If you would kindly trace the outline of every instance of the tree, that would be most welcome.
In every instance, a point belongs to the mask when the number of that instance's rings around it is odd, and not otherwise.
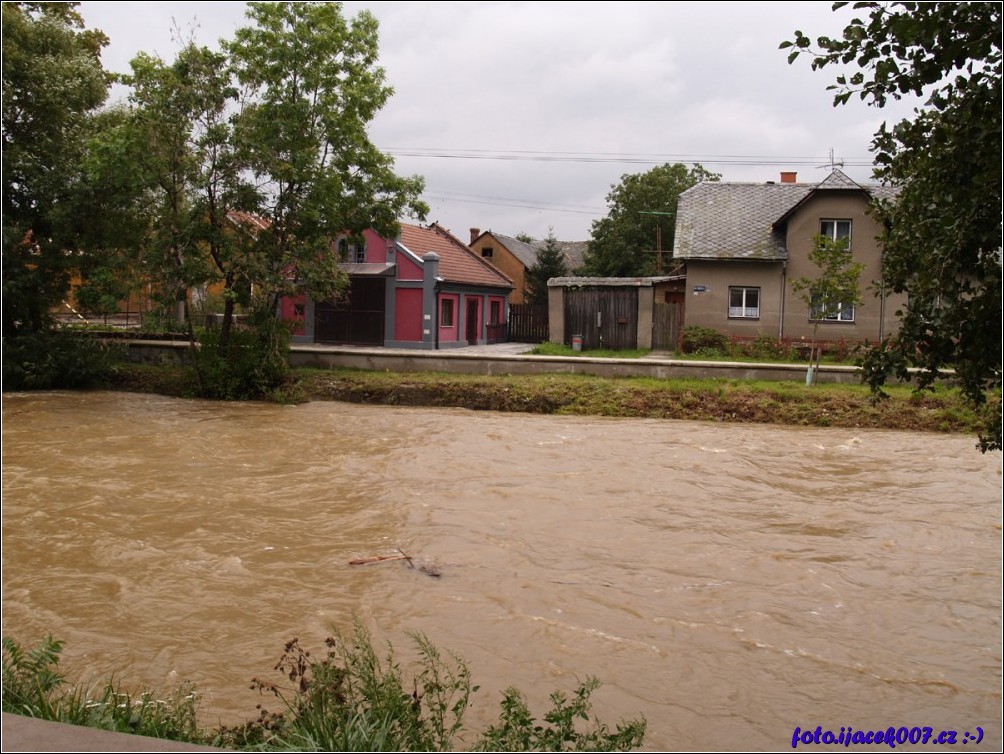
[[[254,191],[244,176],[247,165],[238,158],[230,115],[238,99],[226,55],[185,43],[172,65],[141,52],[131,63],[133,74],[126,79],[132,87],[132,138],[127,140],[125,153],[145,182],[145,189],[134,193],[141,203],[152,205],[149,241],[143,255],[165,307],[180,302],[194,342],[186,291],[219,283],[223,285],[224,319],[217,348],[227,350],[236,303],[246,303],[251,284],[240,275],[245,249],[240,233],[229,219],[229,212],[254,205]]]
[[[424,215],[427,207],[419,200],[423,179],[396,177],[392,160],[369,142],[366,127],[392,93],[376,63],[377,25],[371,14],[362,13],[350,22],[342,17],[340,4],[288,3],[250,3],[247,25],[218,52],[187,43],[171,64],[144,53],[132,61],[130,113],[118,132],[109,132],[98,170],[126,185],[132,175],[133,189],[114,192],[145,229],[140,258],[167,302],[183,305],[202,393],[216,397],[253,397],[272,388],[285,371],[288,333],[275,314],[281,296],[304,292],[321,301],[336,295],[348,284],[332,245],[340,234],[359,235],[370,226],[386,237],[394,237],[401,214]],[[199,335],[203,347],[196,350],[186,291],[221,284],[224,304],[222,327]],[[234,328],[237,306],[247,311],[252,328]]]
[[[46,331],[51,325],[50,310],[65,297],[79,245],[67,212],[67,199],[79,177],[84,147],[93,112],[105,101],[109,80],[100,62],[100,50],[108,41],[100,31],[85,30],[74,3],[9,2],[3,4],[3,207],[3,328],[4,338]]]
[[[108,350],[96,342],[66,337],[57,330],[52,310],[66,300],[72,275],[93,258],[81,241],[76,212],[87,140],[96,122],[96,109],[104,102],[110,79],[100,63],[100,50],[108,41],[100,31],[85,29],[74,3],[9,2],[3,4],[3,118],[2,137],[3,207],[2,294],[3,388],[22,389],[86,386],[109,368]]]
[[[918,388],[927,388],[949,367],[966,398],[987,416],[981,449],[1001,449],[1002,308],[1001,141],[1002,117],[1001,5],[997,3],[859,3],[853,4],[869,16],[850,20],[841,38],[820,37],[814,42],[800,31],[780,48],[790,49],[789,63],[805,53],[812,57],[812,69],[855,63],[860,70],[836,77],[834,105],[846,104],[854,94],[878,107],[907,95],[926,96],[925,104],[895,125],[882,124],[873,141],[877,178],[900,188],[896,200],[879,203],[875,210],[886,226],[884,286],[909,295],[898,333],[872,352],[865,364],[866,378],[877,393],[890,377],[910,379],[909,366],[919,367]],[[848,3],[838,2],[835,11]]]
[[[106,314],[118,312],[121,300],[128,298],[143,283],[142,248],[148,238],[143,175],[137,167],[148,144],[130,136],[128,126],[131,116],[126,108],[118,106],[101,112],[91,118],[90,134],[85,143],[80,169],[66,198],[65,215],[70,233],[76,241],[74,299],[83,314]],[[132,145],[124,155],[123,143]]]
[[[862,303],[859,282],[861,274],[865,267],[863,263],[853,261],[853,257],[849,251],[847,238],[833,239],[823,235],[815,235],[808,259],[819,268],[820,272],[816,278],[799,278],[792,281],[792,287],[806,306],[810,319],[813,323],[811,361],[814,361],[817,370],[820,356],[816,341],[817,330],[820,322],[829,319],[839,320],[841,316]],[[812,370],[812,384],[815,384],[816,370]]]
[[[662,165],[642,174],[625,174],[606,197],[609,211],[607,216],[593,223],[589,248],[585,255],[584,273],[593,276],[641,276],[654,274],[658,267],[657,255],[651,252],[656,249],[657,238],[661,237],[664,260],[672,258],[678,198],[682,192],[700,182],[720,179],[720,175],[709,172],[697,163],[690,170],[682,163]]]
[[[549,228],[548,236],[538,250],[536,261],[526,272],[526,289],[528,297],[528,303],[537,305],[548,304],[548,291],[547,282],[550,278],[567,276],[567,268],[563,252],[558,241],[554,235],[553,228]]]
[[[427,207],[419,198],[425,182],[419,177],[403,178],[393,173],[393,160],[369,141],[367,126],[393,93],[376,61],[378,21],[365,10],[347,22],[338,3],[250,3],[247,13],[253,24],[237,30],[235,39],[226,46],[242,91],[243,109],[235,118],[235,136],[242,157],[256,180],[258,213],[266,218],[268,226],[257,233],[253,255],[246,258],[245,272],[268,296],[259,303],[273,312],[280,296],[293,290],[293,284],[304,286],[319,300],[337,294],[345,279],[331,250],[332,240],[344,233],[358,237],[368,227],[389,238],[396,234],[401,215],[424,217]]]

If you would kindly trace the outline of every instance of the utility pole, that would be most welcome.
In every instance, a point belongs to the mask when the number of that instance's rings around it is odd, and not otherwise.
[[[657,253],[656,260],[657,272],[658,276],[662,274],[662,256],[663,252],[662,245],[662,228],[660,222],[656,227],[656,250],[645,250],[645,253]],[[639,211],[639,214],[647,215],[675,217],[676,212],[656,211]]]

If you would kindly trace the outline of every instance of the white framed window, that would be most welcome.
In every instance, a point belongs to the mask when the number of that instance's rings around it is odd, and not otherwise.
[[[362,263],[366,263],[366,248],[365,243],[351,243],[348,238],[340,238],[337,245],[339,257],[343,262]]]
[[[819,306],[814,305],[809,321],[854,323],[855,319],[855,305],[846,303],[838,303],[835,308],[828,313],[821,312]]]
[[[834,241],[846,239],[846,248],[850,250],[852,222],[848,219],[824,219],[820,221],[820,234]]]
[[[729,301],[728,318],[733,319],[741,318],[758,319],[760,312],[760,287],[729,287]]]
[[[454,327],[454,300],[451,298],[445,298],[441,300],[440,323],[440,327]]]

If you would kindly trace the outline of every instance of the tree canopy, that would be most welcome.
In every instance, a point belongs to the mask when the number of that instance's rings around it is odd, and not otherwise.
[[[585,255],[584,273],[593,276],[642,276],[655,274],[659,265],[658,255],[652,252],[656,250],[657,236],[661,235],[663,264],[672,257],[678,198],[682,192],[702,181],[720,180],[720,175],[709,172],[698,163],[688,169],[686,165],[677,163],[662,165],[640,174],[625,174],[606,197],[609,212],[607,216],[593,223],[589,248]]]
[[[256,180],[257,210],[270,222],[256,237],[262,263],[257,275],[266,279],[270,291],[280,291],[290,269],[295,269],[299,280],[321,299],[336,292],[340,281],[336,260],[329,252],[332,239],[345,232],[357,236],[370,227],[386,237],[395,236],[401,215],[423,216],[428,207],[418,198],[425,184],[421,177],[401,178],[393,172],[393,159],[378,149],[369,139],[366,127],[393,94],[377,61],[379,24],[367,10],[347,21],[338,3],[249,3],[248,9],[249,25],[240,29],[227,47],[244,104],[234,121],[239,153]]]
[[[281,295],[306,292],[318,301],[337,295],[347,282],[332,245],[340,234],[360,235],[367,227],[393,238],[402,215],[424,217],[423,178],[396,176],[392,159],[371,143],[366,129],[392,93],[378,64],[378,23],[367,11],[346,19],[339,3],[248,3],[247,24],[217,51],[183,42],[173,62],[140,52],[123,82],[131,87],[128,103],[100,113],[111,77],[102,70],[98,53],[107,40],[100,32],[85,30],[73,4],[24,2],[3,5],[4,336],[20,328],[46,330],[49,310],[67,294],[70,272],[79,277],[78,299],[94,309],[113,308],[140,278],[165,303],[188,307],[189,292],[219,285],[224,299],[223,326],[197,354],[220,359],[198,374],[224,373],[233,354],[255,371],[252,393],[266,386],[285,362],[284,334],[275,313]],[[242,342],[230,348],[232,322],[239,305],[256,325],[241,332]],[[277,367],[268,377],[255,365],[266,360]],[[224,397],[236,397],[242,390],[226,388]],[[195,333],[187,316],[194,354]]]
[[[981,449],[1001,449],[1002,301],[1001,147],[1002,117],[1001,74],[1002,7],[999,3],[909,2],[888,3],[858,2],[852,7],[868,15],[851,19],[840,38],[821,36],[814,41],[798,30],[793,40],[782,43],[791,63],[806,53],[814,70],[834,66],[857,66],[851,73],[840,73],[832,86],[835,106],[845,104],[854,96],[881,108],[889,100],[915,95],[926,98],[909,119],[881,126],[872,143],[878,180],[900,187],[896,200],[879,203],[875,211],[885,225],[883,282],[888,289],[909,294],[898,333],[873,352],[866,363],[866,376],[876,391],[892,376],[909,379],[908,366],[920,367],[919,387],[928,387],[950,367],[961,389],[975,406],[986,413],[986,429],[981,438]],[[833,6],[835,11],[848,4],[840,1]]]
[[[69,199],[79,179],[82,159],[94,112],[105,102],[110,79],[101,65],[100,50],[108,41],[100,32],[85,29],[74,4],[25,2],[3,3],[3,151],[3,331],[6,338],[22,332],[39,332],[48,326],[50,309],[59,303],[68,288],[70,267],[79,244],[72,233],[73,219],[68,215]]]

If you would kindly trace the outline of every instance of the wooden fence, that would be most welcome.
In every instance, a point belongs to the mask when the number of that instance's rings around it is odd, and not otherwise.
[[[509,342],[536,343],[543,343],[549,339],[548,305],[519,304],[509,306],[508,334],[507,338]]]

